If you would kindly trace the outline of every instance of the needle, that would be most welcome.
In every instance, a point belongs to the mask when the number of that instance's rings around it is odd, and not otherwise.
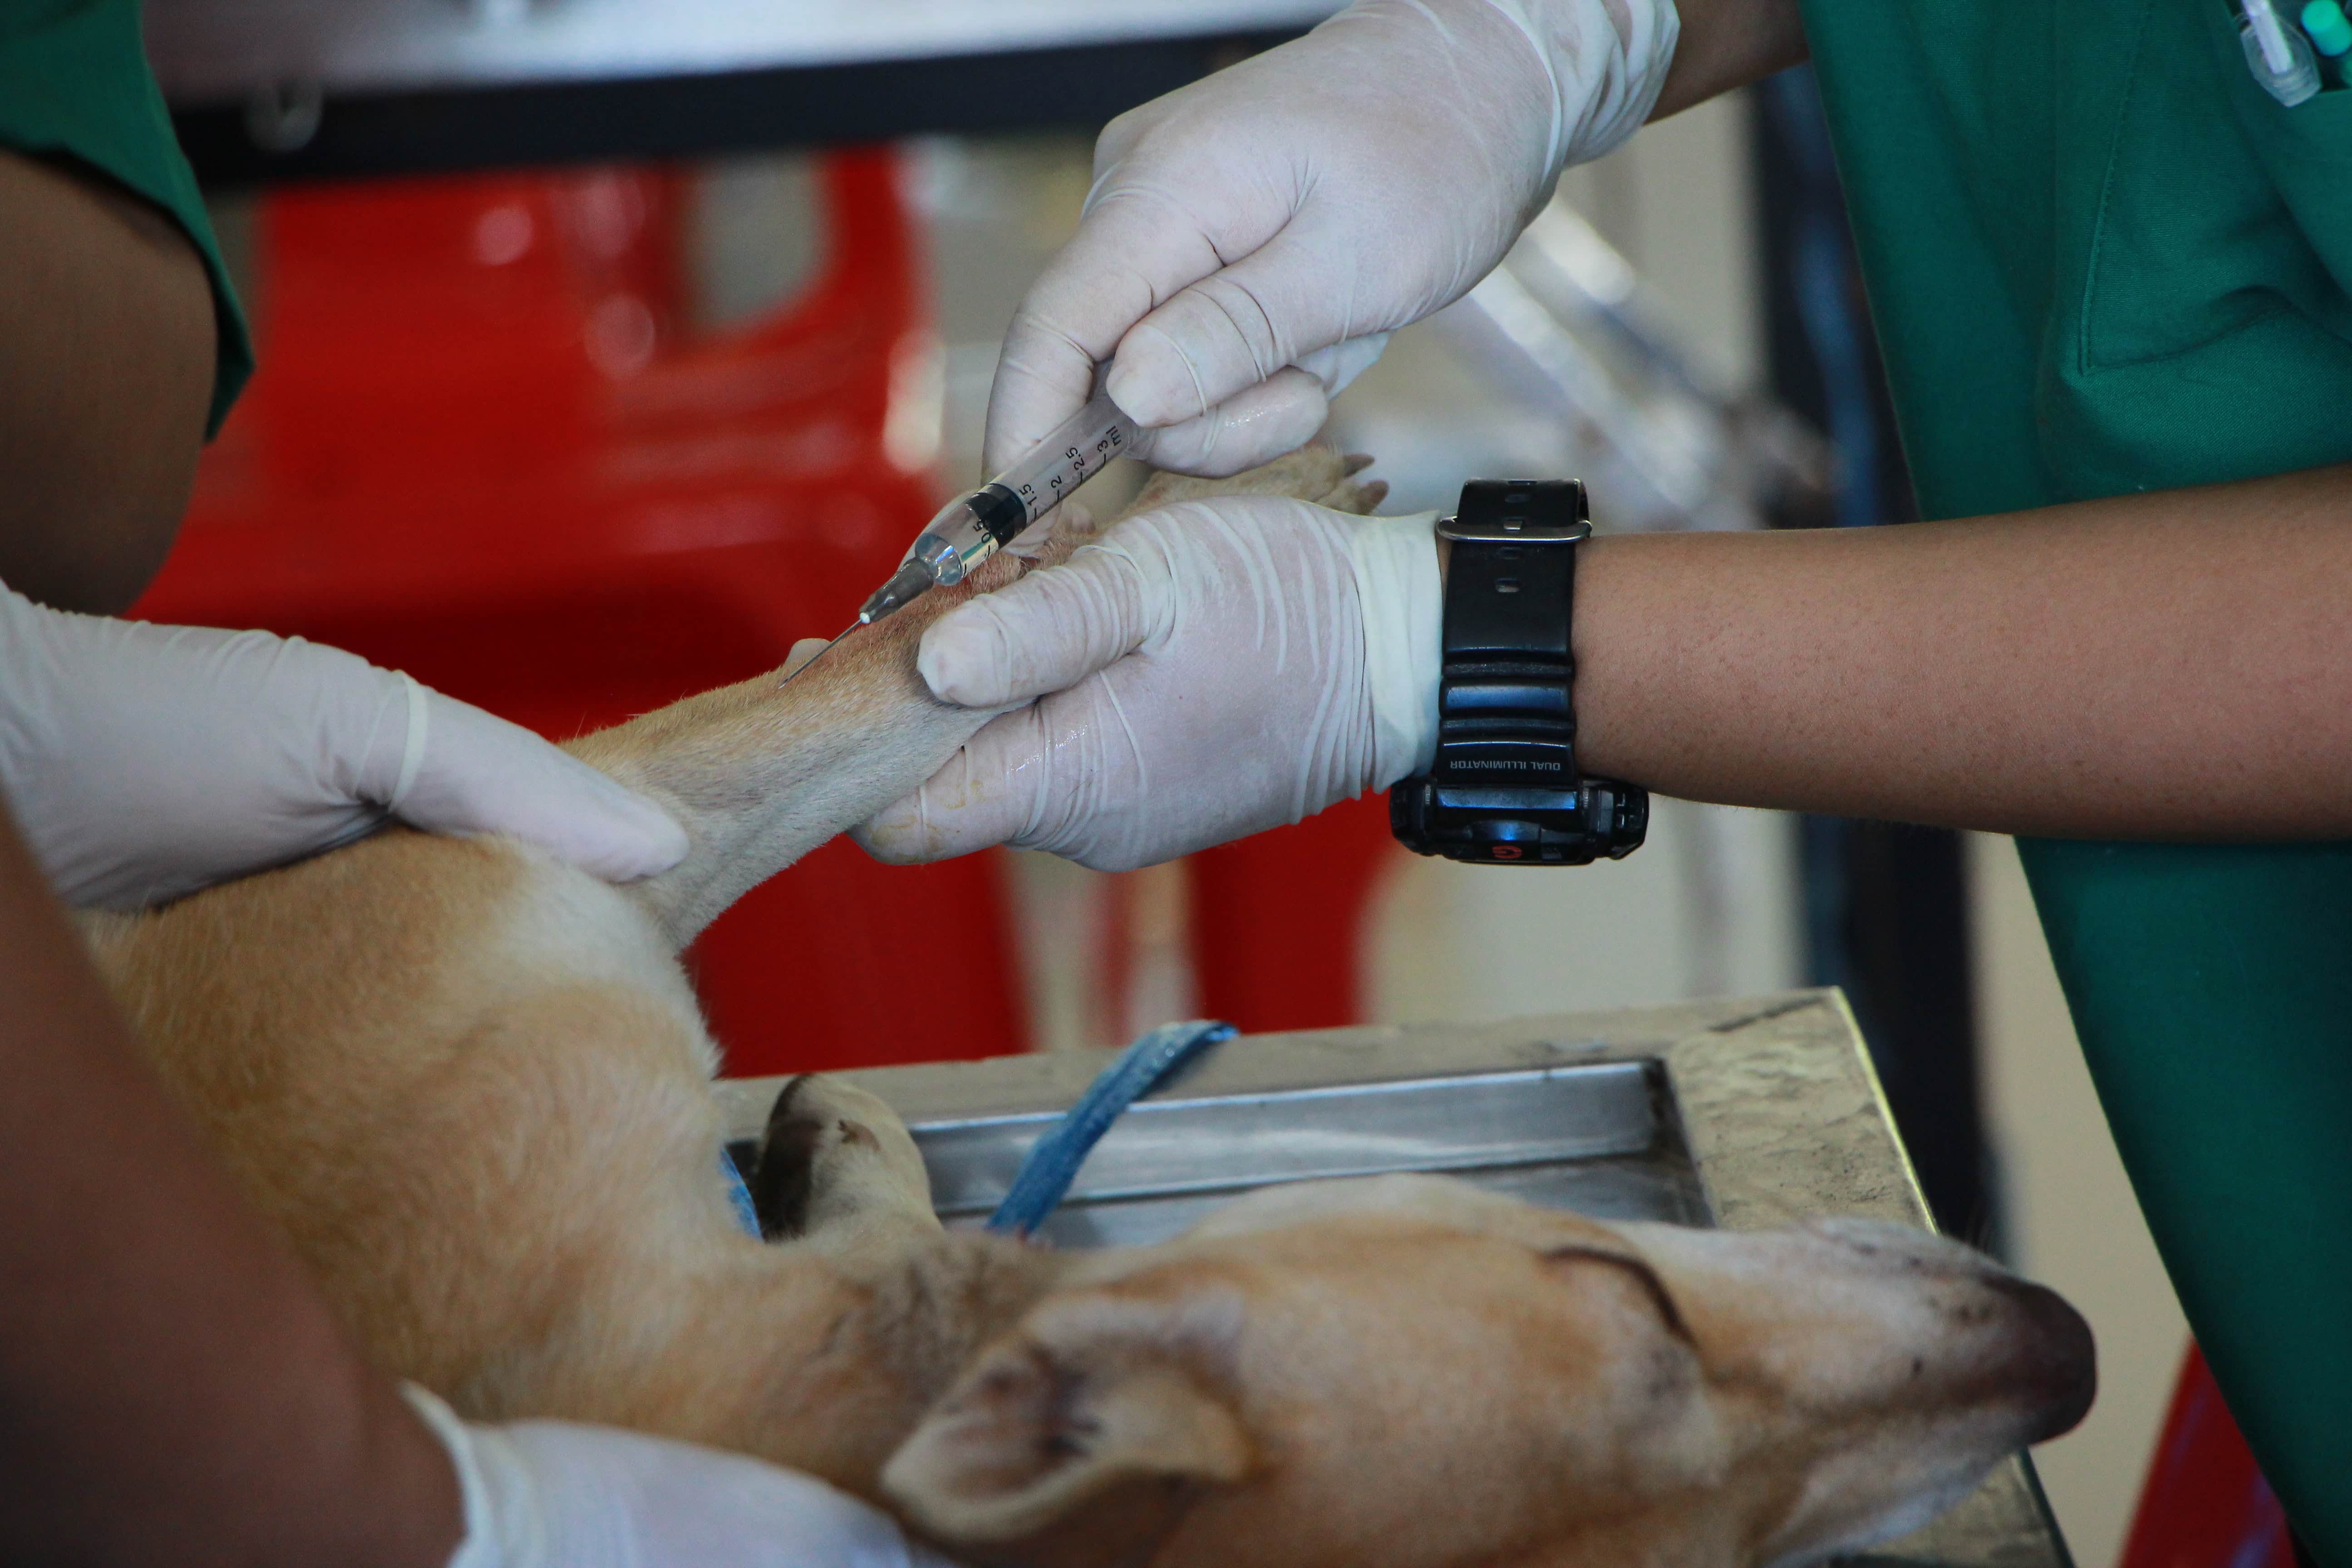
[[[852,631],[866,622],[862,616],[832,639],[778,683],[778,689],[789,684],[819,660]]]

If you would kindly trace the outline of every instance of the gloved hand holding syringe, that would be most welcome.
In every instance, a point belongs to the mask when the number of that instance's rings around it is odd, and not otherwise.
[[[1137,427],[1107,394],[1101,393],[1015,463],[984,485],[950,501],[923,528],[901,565],[862,605],[855,622],[785,677],[794,679],[850,631],[887,617],[934,586],[954,584],[1121,456],[1143,455]]]
[[[1118,458],[1129,454],[1137,443],[1136,427],[1107,394],[1099,394],[1021,459],[982,487],[951,501],[923,529],[903,565],[861,606],[856,624],[866,626],[887,616],[934,585],[952,585]]]

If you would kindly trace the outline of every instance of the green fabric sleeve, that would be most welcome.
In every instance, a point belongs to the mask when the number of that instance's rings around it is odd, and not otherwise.
[[[68,159],[105,174],[176,219],[203,259],[212,284],[216,319],[217,360],[207,435],[215,433],[254,367],[251,340],[190,168],[177,145],[163,100],[144,58],[137,0],[0,0],[0,146],[30,154]]]

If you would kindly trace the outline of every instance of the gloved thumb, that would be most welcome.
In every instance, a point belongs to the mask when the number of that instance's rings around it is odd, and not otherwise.
[[[684,829],[654,803],[523,728],[460,700],[412,683],[404,765],[389,789],[366,792],[414,826],[445,833],[502,833],[531,842],[608,881],[627,881],[656,874],[682,860],[689,845]]]
[[[1134,650],[1164,626],[1173,609],[1173,575],[1146,533],[1138,551],[1136,519],[1121,527],[1125,542],[1085,545],[1064,564],[1032,573],[1016,584],[970,601],[925,630],[916,667],[932,693],[941,700],[970,708],[1002,708],[1068,688]]]

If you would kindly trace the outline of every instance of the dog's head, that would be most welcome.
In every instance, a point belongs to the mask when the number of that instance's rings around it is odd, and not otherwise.
[[[1622,1561],[1741,1563],[1802,1560],[1897,1534],[1961,1496],[2006,1452],[2067,1429],[2087,1410],[2094,1381],[2090,1332],[2066,1304],[1961,1247],[1901,1226],[1844,1221],[1749,1236],[1652,1225],[1610,1226],[1517,1204],[1436,1178],[1393,1177],[1270,1189],[1234,1205],[1177,1243],[1084,1261],[971,1368],[888,1463],[883,1486],[914,1522],[974,1562],[1402,1568]]]

